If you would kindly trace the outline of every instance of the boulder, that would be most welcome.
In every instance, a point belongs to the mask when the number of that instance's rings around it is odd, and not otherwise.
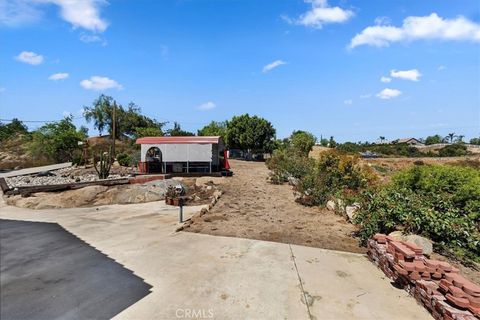
[[[405,237],[405,241],[413,243],[422,248],[425,255],[430,255],[433,251],[433,245],[432,241],[424,237],[418,235],[410,234],[412,235],[408,235]]]
[[[329,200],[326,205],[327,209],[331,211],[335,211],[336,209],[336,205],[335,201],[331,200]]]
[[[354,218],[356,213],[360,207],[360,205],[356,203],[353,204],[345,207],[345,212],[348,217],[350,221],[351,222],[352,222]]]
[[[408,242],[413,243],[421,248],[422,248],[424,255],[428,255],[432,254],[433,250],[433,245],[432,241],[424,237],[417,235],[414,234],[406,235],[401,231],[395,231],[391,233],[388,235],[398,240],[404,241]]]

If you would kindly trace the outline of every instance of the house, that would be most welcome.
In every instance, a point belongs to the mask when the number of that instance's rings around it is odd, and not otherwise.
[[[392,142],[400,144],[400,143],[404,143],[413,146],[424,146],[424,143],[423,143],[419,140],[415,138],[401,138],[403,139],[399,139],[392,141]]]
[[[141,144],[141,159],[139,163],[139,169],[141,173],[207,173],[218,172],[229,168],[226,158],[226,149],[220,136],[163,136],[161,137],[145,137],[137,139],[136,144]]]

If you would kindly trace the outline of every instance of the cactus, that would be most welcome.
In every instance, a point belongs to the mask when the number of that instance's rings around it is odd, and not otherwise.
[[[110,171],[112,162],[111,159],[111,151],[109,152],[102,152],[98,158],[98,163],[94,159],[94,166],[99,178],[100,179],[104,179],[108,178]]]

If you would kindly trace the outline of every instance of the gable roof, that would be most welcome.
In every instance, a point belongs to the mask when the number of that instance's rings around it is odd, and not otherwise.
[[[220,136],[162,136],[160,137],[144,137],[136,139],[136,144],[218,144],[221,138]]]
[[[422,142],[415,138],[402,138],[397,140],[396,139],[397,143],[406,143],[412,140],[416,141],[416,142],[420,143]]]

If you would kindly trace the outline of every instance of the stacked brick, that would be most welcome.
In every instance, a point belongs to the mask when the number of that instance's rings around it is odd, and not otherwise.
[[[376,234],[372,239],[368,240],[368,254],[371,260],[391,279],[399,286],[405,289],[421,303],[432,315],[436,320],[473,320],[480,319],[480,287],[461,276],[458,269],[446,262],[431,260],[424,256],[421,248],[412,243],[397,240],[384,234]]]

